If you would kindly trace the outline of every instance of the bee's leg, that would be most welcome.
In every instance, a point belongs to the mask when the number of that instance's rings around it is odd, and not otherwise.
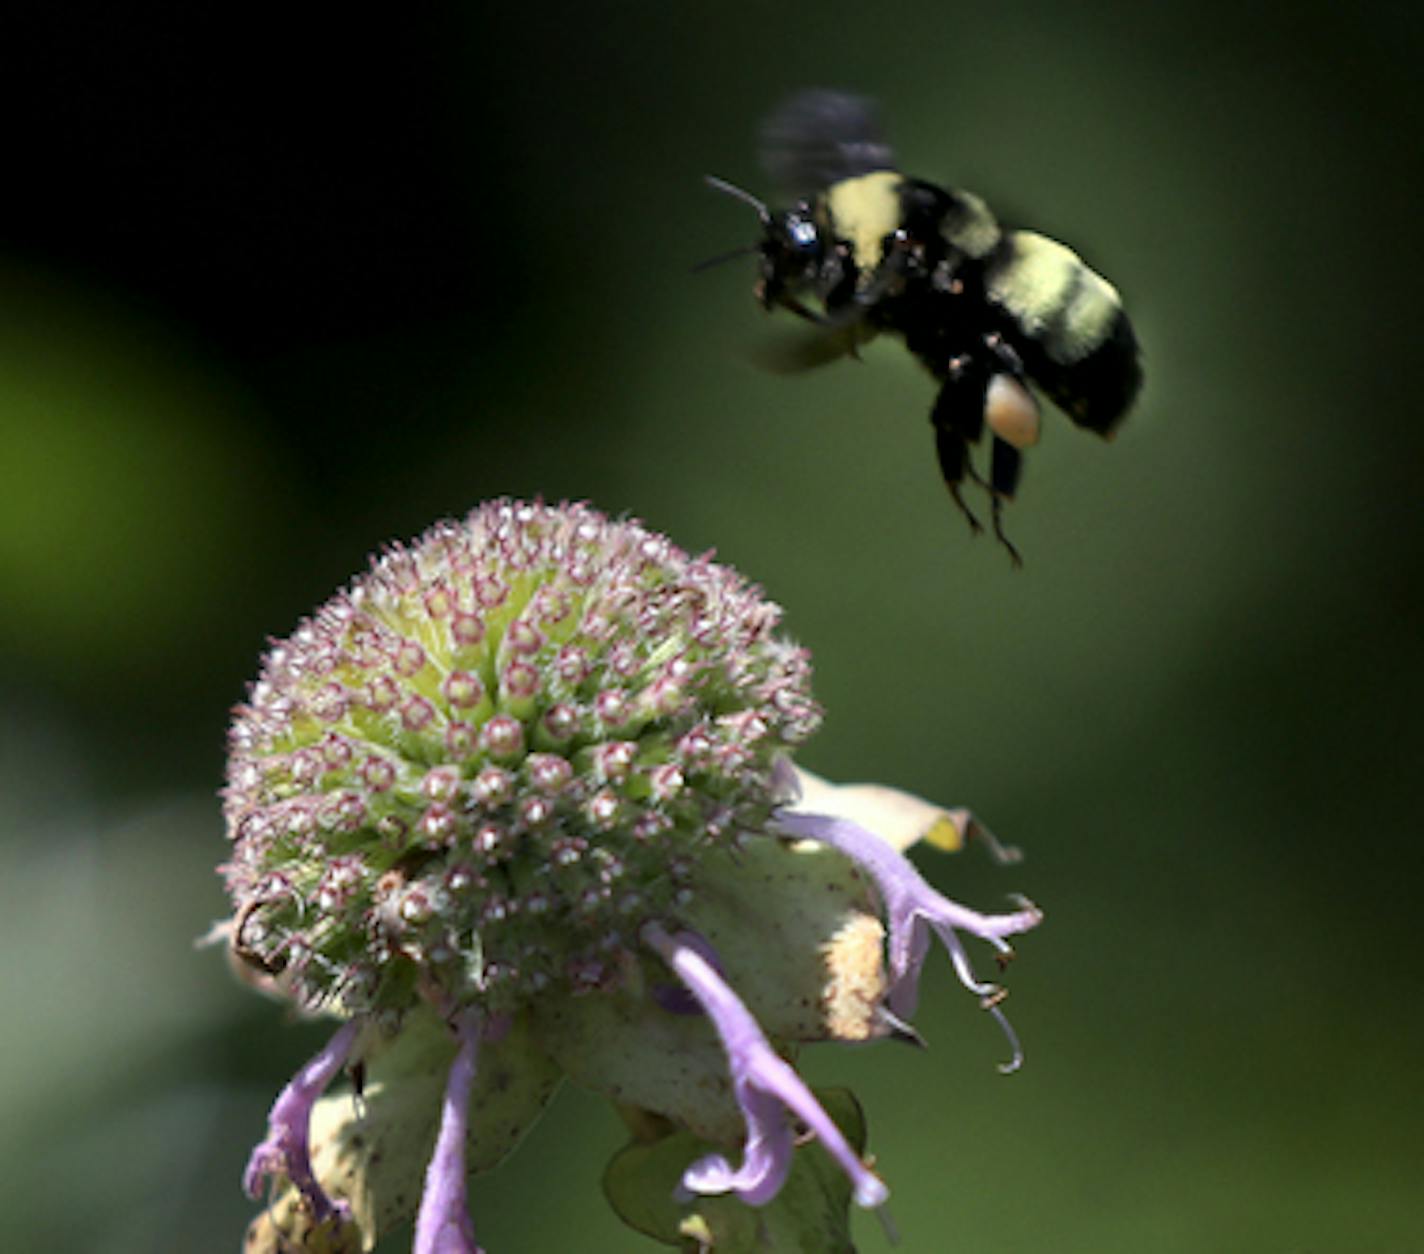
[[[1001,514],[1003,503],[1014,496],[1021,468],[1021,456],[1018,449],[996,436],[992,439],[990,479],[992,525],[996,537],[1007,549],[1015,566],[1022,566],[1022,559],[1016,547],[1009,541],[1002,528]]]
[[[961,485],[966,475],[979,482],[969,458],[969,446],[981,438],[984,422],[984,387],[968,371],[952,371],[942,385],[931,414],[931,421],[935,429],[937,451],[941,472],[952,499],[969,522],[973,532],[982,531],[982,525],[963,499]]]
[[[997,360],[1002,370],[1012,376],[1021,384],[1025,383],[1025,371],[1021,355],[997,332],[990,332],[984,336],[984,344]]]
[[[968,445],[962,436],[949,428],[936,426],[936,446],[941,472],[952,499],[967,520],[973,533],[982,531],[982,524],[963,499],[961,487],[968,461]]]

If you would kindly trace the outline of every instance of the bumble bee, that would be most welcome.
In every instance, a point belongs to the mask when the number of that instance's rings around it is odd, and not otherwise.
[[[711,175],[709,185],[752,206],[763,227],[760,242],[725,256],[759,254],[755,296],[767,311],[782,307],[816,325],[817,332],[780,360],[784,368],[801,369],[851,354],[879,333],[897,334],[940,385],[930,414],[941,473],[953,499],[976,533],[983,528],[960,492],[966,476],[988,490],[994,533],[1018,565],[1019,555],[1002,530],[1001,508],[1017,489],[1022,452],[1038,441],[1041,414],[1028,384],[1035,385],[1077,425],[1110,437],[1138,393],[1142,379],[1137,341],[1115,288],[1065,246],[1033,231],[1003,228],[980,197],[899,173],[869,100],[819,89],[797,94],[768,119],[762,130],[762,160],[773,180],[798,197],[788,209],[771,210],[760,198]],[[990,438],[988,477],[977,471],[969,455],[987,430]]]

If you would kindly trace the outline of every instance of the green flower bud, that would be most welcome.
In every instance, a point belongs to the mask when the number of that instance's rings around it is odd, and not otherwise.
[[[615,522],[585,506],[500,502],[479,507],[464,522],[438,525],[409,547],[396,546],[270,652],[232,726],[225,810],[233,854],[223,870],[235,906],[233,948],[308,1008],[331,1007],[343,1014],[405,1011],[422,995],[450,1008],[513,1009],[548,987],[603,988],[620,979],[616,953],[636,946],[639,925],[687,899],[699,862],[765,827],[775,802],[772,763],[815,729],[806,653],[774,634],[781,612],[727,567],[687,554],[635,522]]]

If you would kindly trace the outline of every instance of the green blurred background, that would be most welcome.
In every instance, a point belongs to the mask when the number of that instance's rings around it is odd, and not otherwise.
[[[361,567],[370,549],[497,493],[587,498],[719,554],[765,585],[814,654],[828,721],[805,761],[830,776],[887,781],[975,809],[1030,857],[1007,871],[976,855],[922,863],[957,896],[988,907],[1023,889],[1049,911],[1012,971],[1012,1008],[1030,1057],[1020,1076],[998,1078],[999,1039],[939,963],[920,1018],[932,1050],[817,1051],[810,1072],[861,1092],[907,1252],[1424,1251],[1419,892],[1421,470],[1417,222],[1424,52],[1419,6],[1160,4],[822,4],[416,5],[366,18],[298,6],[56,6],[9,21],[0,324],[0,1249],[122,1252],[235,1250],[250,1210],[237,1178],[275,1089],[323,1037],[229,982],[219,956],[191,946],[225,904],[212,868],[225,852],[217,806],[226,719],[264,645]],[[797,380],[760,374],[747,358],[771,325],[752,307],[750,262],[691,276],[691,263],[752,237],[750,214],[698,185],[706,170],[761,188],[752,139],[757,119],[791,89],[841,85],[880,97],[906,169],[981,192],[1006,216],[1069,241],[1121,286],[1145,344],[1149,385],[1138,411],[1111,447],[1053,417],[1008,521],[1027,568],[967,533],[939,483],[926,419],[932,385],[893,345]],[[601,1202],[598,1176],[621,1131],[600,1101],[569,1091],[512,1162],[474,1187],[477,1227],[490,1252],[641,1249]],[[889,1248],[865,1219],[863,1249]]]

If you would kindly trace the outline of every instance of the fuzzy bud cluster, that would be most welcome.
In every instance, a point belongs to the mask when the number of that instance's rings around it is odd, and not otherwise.
[[[777,797],[773,766],[818,724],[806,653],[776,634],[781,611],[735,573],[705,557],[692,557],[635,522],[614,521],[585,506],[497,501],[391,550],[270,652],[231,728],[225,811],[232,853],[223,870],[234,903],[233,950],[309,1007],[332,1003],[345,1012],[402,1011],[421,995],[506,1009],[554,983],[577,991],[608,986],[643,923],[684,903],[700,856],[765,827]]]

